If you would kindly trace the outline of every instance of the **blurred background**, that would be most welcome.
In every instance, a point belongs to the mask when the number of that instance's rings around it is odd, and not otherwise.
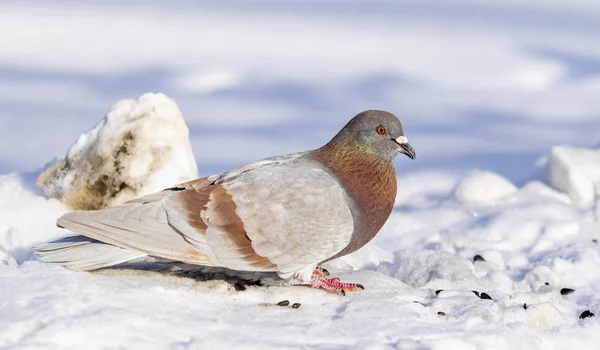
[[[33,172],[55,157],[62,155],[83,131],[92,127],[119,98],[135,98],[146,92],[163,92],[177,102],[191,131],[191,140],[201,175],[207,175],[268,156],[316,148],[328,141],[352,116],[365,109],[387,109],[401,118],[408,138],[417,151],[417,161],[397,160],[398,172],[434,169],[458,174],[472,168],[491,169],[518,183],[536,172],[535,163],[555,144],[594,146],[600,141],[600,1],[501,0],[479,1],[316,1],[243,3],[228,1],[4,1],[0,2],[0,172]]]

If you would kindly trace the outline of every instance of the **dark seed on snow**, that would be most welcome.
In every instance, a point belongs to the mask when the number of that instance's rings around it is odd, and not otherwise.
[[[446,315],[445,312],[441,311],[440,310],[437,314],[440,316],[445,316]]]
[[[480,298],[482,299],[486,299],[491,300],[493,299],[486,293],[484,292],[480,294]]]
[[[548,282],[543,283],[547,286],[551,284]]]
[[[528,308],[527,304],[525,302],[523,305],[523,309],[527,310]]]
[[[472,292],[478,297],[480,297],[480,295],[478,291],[473,290]]]
[[[302,305],[299,303],[294,303],[292,306],[292,308],[297,309]]]
[[[598,240],[596,239],[592,239],[593,244],[594,243],[598,243]]]
[[[276,304],[279,306],[287,306],[291,303],[287,300],[282,300],[284,301],[280,301],[279,303]]]
[[[579,317],[579,319],[583,319],[587,318],[596,316],[593,314],[595,313],[590,312],[589,310],[585,310]]]
[[[245,291],[246,289],[246,288],[243,284],[239,283],[235,283],[234,285],[234,289],[237,291]]]
[[[475,255],[473,258],[474,263],[475,262],[480,261],[485,261],[485,259],[480,255]]]
[[[436,290],[435,293],[436,295],[440,295],[438,294],[440,293],[444,290],[439,289],[441,290]]]
[[[563,288],[560,290],[560,294],[563,295],[567,295],[572,293],[576,291],[573,289],[567,288]]]

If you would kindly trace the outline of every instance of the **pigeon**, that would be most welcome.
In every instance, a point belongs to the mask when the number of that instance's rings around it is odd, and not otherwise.
[[[304,285],[338,294],[365,288],[361,284],[342,283],[338,278],[331,278],[321,264],[354,252],[372,240],[386,221],[392,211],[397,190],[394,160],[400,152],[413,159],[417,155],[405,136],[400,120],[391,113],[379,110],[367,110],[356,115],[326,145],[314,150],[269,158],[219,174],[186,182],[127,202],[121,205],[98,210],[69,212],[57,220],[58,226],[79,234],[35,247],[38,259],[44,262],[62,265],[73,270],[85,271],[108,267],[148,257],[202,267],[213,267],[248,273],[273,273],[282,285]]]

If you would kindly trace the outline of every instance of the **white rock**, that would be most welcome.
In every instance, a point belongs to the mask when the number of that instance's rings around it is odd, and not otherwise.
[[[455,190],[455,197],[460,203],[467,204],[493,204],[517,192],[517,188],[508,180],[500,175],[492,172],[487,171],[475,170],[462,179]]]
[[[49,197],[58,199],[72,209],[95,209],[119,204],[136,197],[161,190],[167,187],[198,177],[197,168],[189,140],[189,131],[175,102],[163,94],[148,93],[136,99],[122,99],[114,104],[103,119],[91,129],[81,135],[65,156],[61,158],[47,168],[38,178],[36,183]]]
[[[578,148],[562,146],[552,148],[547,167],[547,180],[548,184],[556,189],[565,193],[577,204],[587,206],[591,206],[600,192],[600,150],[596,150],[584,148]]]

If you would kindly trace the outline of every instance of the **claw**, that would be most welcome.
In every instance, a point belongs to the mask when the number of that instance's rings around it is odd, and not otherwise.
[[[329,271],[319,266],[317,266],[314,271],[313,274],[316,275],[323,277],[327,277],[330,275]]]

